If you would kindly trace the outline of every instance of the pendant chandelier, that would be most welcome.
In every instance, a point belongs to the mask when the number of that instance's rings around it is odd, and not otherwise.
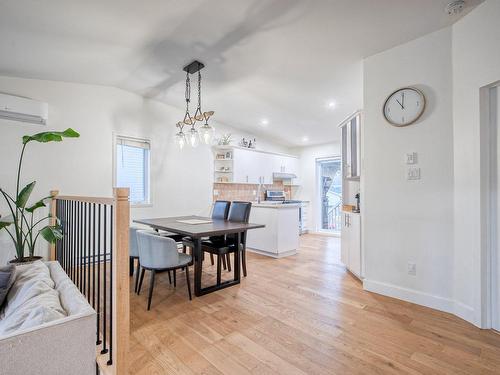
[[[186,110],[185,112],[184,119],[176,124],[178,131],[175,135],[175,142],[179,149],[183,149],[186,144],[188,144],[194,148],[198,146],[201,140],[204,144],[210,145],[212,142],[215,129],[207,122],[214,113],[213,111],[203,112],[201,105],[201,70],[205,65],[198,61],[194,61],[182,69],[186,72],[185,93]],[[191,88],[190,74],[194,74],[198,72],[198,104],[196,110],[192,116],[190,112]],[[202,123],[204,120],[204,124],[197,130],[195,125]],[[189,130],[184,131],[185,126],[187,126]]]

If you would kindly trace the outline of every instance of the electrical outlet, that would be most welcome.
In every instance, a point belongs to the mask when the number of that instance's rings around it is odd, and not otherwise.
[[[256,190],[253,190],[252,194],[255,196],[256,194]]]
[[[413,153],[406,153],[405,156],[405,160],[406,164],[410,165],[419,163],[418,162],[418,154],[415,152],[411,152]]]
[[[407,180],[419,180],[421,177],[421,172],[419,167],[409,167],[407,170]]]
[[[414,263],[408,262],[408,266],[407,264],[408,270],[408,274],[414,276],[416,276],[416,264]]]
[[[214,196],[218,196],[219,195],[219,191],[216,189],[214,189],[213,194]]]

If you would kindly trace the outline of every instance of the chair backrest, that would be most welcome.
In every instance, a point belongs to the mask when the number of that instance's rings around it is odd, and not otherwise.
[[[228,217],[229,210],[230,208],[231,202],[227,201],[218,200],[214,203],[212,211],[212,216],[211,214],[212,219],[221,219],[226,220]]]
[[[240,222],[244,223],[248,223],[251,209],[251,202],[234,201],[231,205],[228,216],[228,221]]]
[[[176,243],[173,239],[161,236],[153,232],[139,230],[137,233],[139,255],[141,266],[154,269],[164,269],[174,267],[179,265],[179,255]]]
[[[137,232],[141,229],[137,227],[130,227],[129,230],[129,256],[132,257],[139,257],[138,245],[137,238]]]

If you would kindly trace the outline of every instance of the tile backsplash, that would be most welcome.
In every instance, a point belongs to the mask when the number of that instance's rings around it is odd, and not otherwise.
[[[258,184],[247,184],[225,183],[213,183],[213,200],[244,201],[257,201]],[[284,186],[282,182],[274,182],[276,183],[262,185],[261,190],[261,200],[265,200],[265,190],[285,190],[286,199],[293,199],[292,194],[291,186]]]

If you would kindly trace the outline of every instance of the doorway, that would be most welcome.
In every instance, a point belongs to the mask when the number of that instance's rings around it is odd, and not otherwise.
[[[340,157],[332,157],[330,158],[322,158],[316,160],[317,168],[317,181],[319,193],[319,202],[320,206],[319,213],[319,223],[318,228],[320,232],[326,232],[334,234],[340,234],[341,226],[342,187],[341,161]]]

